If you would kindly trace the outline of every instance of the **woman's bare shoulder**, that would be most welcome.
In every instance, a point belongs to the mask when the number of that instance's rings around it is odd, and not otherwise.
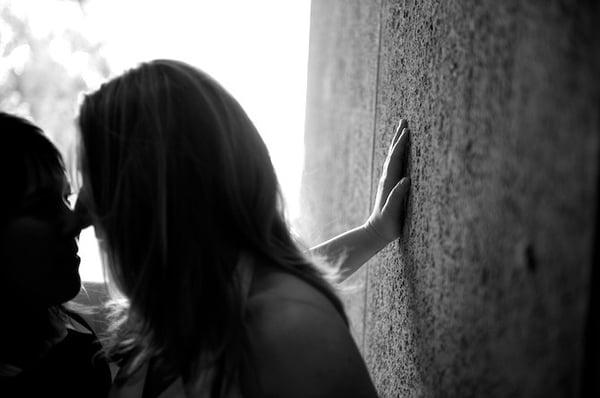
[[[281,272],[271,272],[259,277],[248,303],[248,327],[253,363],[253,371],[260,387],[258,393],[249,395],[278,397],[335,396],[376,396],[365,366],[344,320],[327,297],[311,285],[296,276]]]
[[[306,315],[310,315],[310,309],[328,314],[342,321],[341,317],[329,299],[318,289],[299,277],[284,271],[268,268],[256,271],[248,303],[248,308],[251,316],[258,322],[267,321],[262,317],[284,317]]]

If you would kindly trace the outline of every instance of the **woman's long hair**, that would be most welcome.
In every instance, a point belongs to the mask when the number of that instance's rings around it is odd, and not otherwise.
[[[207,367],[217,371],[212,383],[213,397],[222,395],[239,382],[239,373],[245,350],[244,303],[236,267],[240,252],[250,252],[256,258],[301,278],[325,294],[345,320],[343,305],[293,239],[284,218],[278,182],[266,147],[254,126],[236,100],[208,75],[184,63],[170,60],[156,60],[139,66],[112,80],[83,100],[79,117],[84,184],[99,236],[107,255],[108,275],[125,298],[113,326],[116,336],[110,345],[111,352],[128,357],[124,370],[129,375],[150,358],[157,358],[170,375],[182,375],[185,381],[192,381]]]

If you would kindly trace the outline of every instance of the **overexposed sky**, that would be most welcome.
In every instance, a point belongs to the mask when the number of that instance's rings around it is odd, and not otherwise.
[[[103,52],[113,70],[118,73],[142,61],[158,58],[170,58],[179,59],[197,66],[210,74],[226,87],[242,105],[256,125],[267,144],[289,202],[292,217],[297,216],[297,195],[302,167],[310,4],[310,0],[214,0],[208,1],[184,0],[88,0],[84,8],[90,31],[106,43]]]
[[[142,61],[159,58],[171,58],[183,60],[200,68],[214,77],[240,102],[257,127],[268,147],[286,199],[290,218],[295,220],[299,211],[299,192],[303,163],[304,127],[310,8],[310,0],[187,0],[158,1],[154,0],[92,0],[83,7],[92,33],[105,42],[104,54],[114,72],[118,73]],[[82,253],[82,279],[98,279],[97,266],[85,268],[85,253]]]
[[[102,0],[88,0],[81,3],[70,1],[20,0],[11,2],[18,13],[26,13],[33,33],[37,32],[41,36],[61,25],[75,26],[89,37],[102,43],[101,51],[115,75],[141,62],[158,58],[174,58],[193,64],[216,78],[242,105],[259,130],[269,149],[287,203],[290,220],[297,219],[299,210],[299,192],[303,162],[304,140],[303,142],[310,10],[310,0]],[[81,272],[83,280],[98,280],[102,279],[93,231],[87,229],[80,238]],[[48,49],[53,57],[77,73],[85,62],[85,54],[71,54],[58,39]],[[101,83],[97,76],[91,76],[85,80],[94,87]]]

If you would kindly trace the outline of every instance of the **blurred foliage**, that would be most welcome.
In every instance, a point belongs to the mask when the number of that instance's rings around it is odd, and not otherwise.
[[[74,158],[75,118],[80,94],[94,89],[109,76],[110,70],[108,64],[102,55],[102,44],[85,31],[85,15],[78,2],[53,0],[16,0],[12,1],[0,0],[0,110],[18,114],[31,120],[42,128],[57,146],[63,155],[68,166],[73,166]]]

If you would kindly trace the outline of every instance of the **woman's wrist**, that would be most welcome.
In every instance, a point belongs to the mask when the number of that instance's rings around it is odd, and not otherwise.
[[[362,227],[372,238],[376,240],[378,244],[382,247],[384,247],[394,239],[389,239],[384,236],[377,228],[374,224],[372,218],[369,218],[363,225]]]

